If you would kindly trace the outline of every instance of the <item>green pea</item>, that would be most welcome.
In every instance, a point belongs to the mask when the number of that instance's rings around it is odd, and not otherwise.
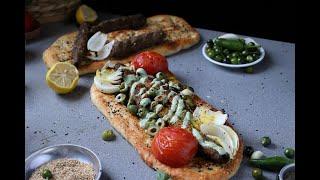
[[[248,51],[245,50],[240,53],[245,56],[248,55]]]
[[[42,173],[42,177],[46,179],[48,179],[52,178],[53,175],[52,174],[50,170],[49,169],[45,169]]]
[[[251,74],[252,74],[254,70],[252,66],[245,68],[245,72]]]
[[[284,155],[288,158],[293,159],[295,154],[295,150],[291,148],[286,148],[284,152]]]
[[[221,52],[220,48],[215,48],[214,51],[216,54],[222,53]]]
[[[218,54],[213,58],[216,60],[220,62],[224,59],[224,56],[222,54]]]
[[[239,55],[239,53],[235,52],[231,54],[231,57],[238,57]]]
[[[215,50],[209,49],[211,50],[208,50],[207,55],[211,58],[215,58],[213,57],[217,54],[213,51]]]
[[[232,64],[238,64],[238,59],[236,57],[232,57],[230,60]]]
[[[256,179],[263,179],[263,174],[262,170],[258,168],[254,168],[252,171],[252,176]]]
[[[246,61],[248,62],[252,62],[253,61],[253,57],[251,55],[247,55],[249,56],[246,56]]]
[[[105,130],[102,135],[102,139],[105,141],[110,141],[115,139],[115,136],[112,130]]]
[[[271,139],[269,137],[265,136],[266,137],[262,137],[261,140],[261,144],[265,147],[269,146],[271,143]]]
[[[138,110],[137,106],[135,105],[130,105],[127,107],[130,112],[131,113],[135,115],[137,114]]]

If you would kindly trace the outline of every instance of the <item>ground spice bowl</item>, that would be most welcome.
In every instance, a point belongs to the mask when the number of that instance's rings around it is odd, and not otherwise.
[[[100,161],[97,155],[91,150],[85,147],[79,145],[71,144],[58,144],[60,145],[55,145],[43,148],[33,153],[25,159],[25,179],[28,180],[36,169],[42,165],[47,163],[52,160],[63,158],[66,158],[75,159],[85,163],[91,163],[96,173],[95,180],[99,180],[101,176],[102,172],[102,166]]]

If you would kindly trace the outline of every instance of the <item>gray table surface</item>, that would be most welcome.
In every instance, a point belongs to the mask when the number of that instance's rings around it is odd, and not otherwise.
[[[201,53],[201,48],[208,39],[218,36],[223,33],[209,30],[198,29],[201,35],[202,41],[197,45],[168,58],[170,70],[183,82],[192,86],[201,97],[219,109],[225,109],[229,116],[230,122],[234,123],[235,128],[241,133],[246,145],[251,145],[257,150],[261,150],[267,155],[282,155],[284,148],[295,146],[295,44],[257,38],[253,38],[263,46],[266,52],[266,56],[263,62],[255,66],[255,74],[246,74],[238,69],[228,69],[220,67],[206,60]],[[65,143],[71,143],[80,145],[90,148],[100,157],[103,167],[103,179],[112,179],[116,180],[123,179],[155,179],[156,172],[147,166],[140,158],[138,154],[131,145],[116,132],[117,137],[115,141],[105,142],[100,138],[103,130],[112,128],[108,122],[103,116],[93,105],[90,100],[89,90],[93,80],[93,75],[82,76],[75,91],[67,95],[56,95],[45,83],[46,68],[42,60],[42,52],[61,35],[76,30],[76,25],[65,23],[53,23],[42,27],[42,35],[37,39],[27,43],[25,57],[25,158],[37,150],[50,145]],[[244,160],[234,179],[251,179],[251,169]],[[259,139],[264,136],[270,136],[273,143],[271,147],[265,148],[260,144]],[[263,172],[268,179],[275,179],[276,173]]]

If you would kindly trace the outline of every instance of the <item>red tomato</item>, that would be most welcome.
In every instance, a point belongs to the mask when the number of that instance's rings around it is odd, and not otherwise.
[[[157,73],[158,72],[164,72],[168,71],[168,65],[167,61],[165,57],[155,52],[150,51],[147,51],[140,53],[135,56],[131,63],[136,69],[141,68],[143,68],[149,74],[153,75]]]
[[[161,162],[172,167],[180,167],[188,164],[197,152],[198,150],[198,142],[194,136],[188,131],[184,129],[176,127],[164,127],[157,133],[152,142],[151,149],[154,156]]]

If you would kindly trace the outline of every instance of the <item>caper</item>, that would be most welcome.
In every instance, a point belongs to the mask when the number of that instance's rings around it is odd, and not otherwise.
[[[295,153],[294,149],[290,148],[286,148],[284,152],[285,156],[288,158],[293,159],[295,154]]]
[[[53,176],[50,170],[49,169],[45,169],[42,173],[42,177],[46,179],[49,179],[53,177]]]
[[[135,116],[137,114],[138,110],[137,106],[135,105],[128,105],[128,107],[127,107],[130,113],[134,114]]]
[[[140,117],[145,117],[145,116],[148,112],[148,110],[147,109],[143,107],[143,108],[138,109],[138,111],[137,115]]]
[[[261,140],[261,144],[265,147],[269,146],[271,143],[271,139],[269,137],[265,136],[266,137],[262,137]]]
[[[112,130],[105,130],[102,135],[102,139],[105,141],[110,141],[115,139],[115,136]]]
[[[119,103],[124,103],[125,99],[126,99],[126,95],[121,93],[119,94],[115,97],[115,101]]]
[[[263,174],[262,170],[258,168],[254,168],[252,171],[252,175],[254,178],[259,180],[263,178]]]

